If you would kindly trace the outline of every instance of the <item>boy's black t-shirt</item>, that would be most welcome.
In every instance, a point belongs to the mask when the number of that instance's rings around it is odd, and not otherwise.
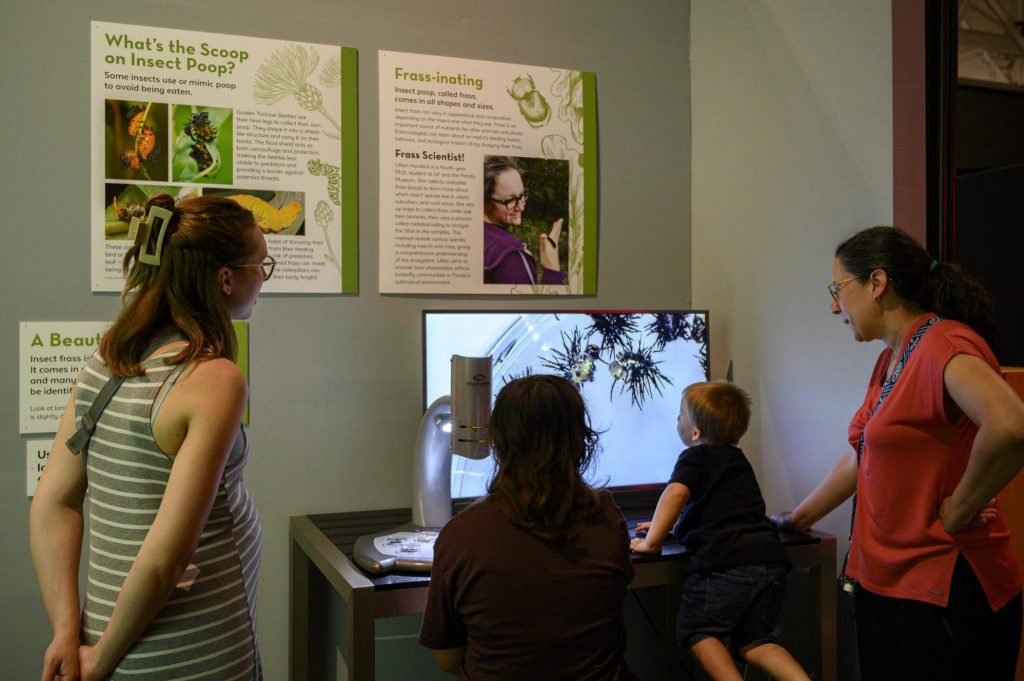
[[[776,529],[765,514],[765,504],[753,470],[742,451],[737,447],[729,445],[698,445],[684,450],[678,457],[670,481],[684,485],[690,490],[690,499],[672,531],[692,558],[686,569],[690,572],[722,571],[745,565],[758,564],[791,565]]]

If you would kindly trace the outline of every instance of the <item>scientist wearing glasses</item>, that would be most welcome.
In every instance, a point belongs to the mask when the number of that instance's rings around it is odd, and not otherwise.
[[[485,156],[484,164],[484,284],[565,285],[567,272],[560,270],[558,244],[563,222],[562,218],[555,221],[550,232],[539,237],[538,244],[541,271],[539,275],[535,259],[525,245],[511,231],[521,226],[524,212],[529,196],[529,189],[524,187],[516,159],[506,156]]]
[[[776,519],[782,526],[809,527],[856,493],[846,580],[855,599],[860,677],[880,681],[950,681],[967,678],[1012,681],[1021,640],[1022,580],[998,494],[1024,466],[1024,404],[1000,374],[1000,367],[988,344],[994,332],[994,306],[983,286],[956,265],[934,261],[925,249],[906,233],[890,227],[875,227],[855,233],[836,248],[830,285],[831,312],[849,327],[856,342],[883,341],[863,402],[850,421],[846,451],[823,481],[788,515]]]

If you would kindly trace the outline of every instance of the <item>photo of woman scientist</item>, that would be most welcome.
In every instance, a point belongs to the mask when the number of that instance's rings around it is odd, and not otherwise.
[[[79,375],[64,413],[30,511],[30,549],[53,637],[44,655],[42,679],[261,679],[262,675],[255,631],[255,594],[262,549],[261,531],[255,507],[241,481],[249,447],[240,424],[247,397],[247,382],[233,361],[238,351],[231,319],[248,319],[264,281],[271,276],[275,264],[252,214],[225,197],[190,197],[175,205],[170,195],[153,196],[123,262],[127,275],[122,310]],[[124,378],[99,416],[86,448],[79,448],[80,425],[111,376]],[[83,611],[79,610],[78,575],[85,529],[88,539],[88,576]],[[88,489],[89,523],[84,527],[84,503]]]
[[[831,309],[859,342],[881,340],[885,344],[869,381],[867,392],[849,427],[850,448],[821,483],[788,515],[776,519],[783,526],[810,527],[856,492],[847,575],[855,581],[856,619],[861,678],[874,680],[1013,679],[1021,633],[1021,575],[1010,545],[1006,521],[995,497],[1024,465],[1024,403],[1003,378],[989,346],[994,324],[992,300],[982,286],[955,265],[937,262],[907,234],[892,227],[875,227],[854,234],[836,248],[830,285]]]
[[[592,459],[597,441],[579,391],[565,378],[540,374],[512,380],[502,388],[495,401],[490,427],[497,469],[486,496],[450,520],[436,539],[434,561],[419,643],[434,650],[439,667],[464,679],[499,679],[625,681],[636,678],[625,668],[624,598],[633,574],[625,520],[609,494],[592,489],[582,478]]]
[[[513,233],[525,231],[524,213],[531,196],[531,188],[524,186],[525,164],[534,165],[540,169],[542,164],[564,166],[564,180],[558,183],[563,196],[568,192],[567,162],[543,159],[518,159],[507,156],[485,156],[483,197],[484,215],[484,284],[565,285],[568,276],[559,259],[559,242],[565,220],[561,217],[552,221],[549,230],[546,222],[536,240],[541,267],[538,274],[537,262],[527,246]],[[533,189],[536,198],[541,187]]]

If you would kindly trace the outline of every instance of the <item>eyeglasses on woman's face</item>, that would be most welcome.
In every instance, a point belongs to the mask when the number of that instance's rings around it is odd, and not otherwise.
[[[827,288],[834,301],[838,302],[838,298],[842,285],[857,278],[855,275],[842,280],[830,282],[827,286]]]
[[[529,197],[530,191],[528,188],[524,188],[523,192],[517,196],[504,199],[499,199],[494,197],[490,197],[490,200],[502,205],[508,210],[513,210],[521,201],[524,205]]]
[[[276,260],[272,256],[268,255],[265,260],[259,263],[232,265],[228,266],[233,269],[241,268],[260,267],[263,281],[266,281],[270,279],[276,266]]]

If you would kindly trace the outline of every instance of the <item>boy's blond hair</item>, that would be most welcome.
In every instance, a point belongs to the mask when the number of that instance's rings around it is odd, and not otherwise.
[[[744,390],[727,381],[693,383],[683,390],[683,401],[692,424],[701,430],[703,441],[709,444],[723,445],[736,444],[748,428],[751,414],[751,398]]]

